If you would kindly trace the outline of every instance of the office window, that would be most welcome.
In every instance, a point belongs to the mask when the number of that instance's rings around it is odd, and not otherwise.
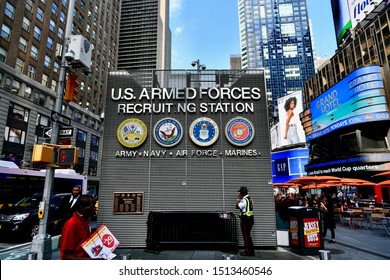
[[[27,40],[25,38],[21,37],[20,36],[19,43],[19,49],[24,52],[26,52],[27,48]]]
[[[26,131],[22,130],[20,126],[21,125],[14,124],[16,125],[11,127],[7,126],[6,125],[5,130],[4,137],[6,141],[18,144],[23,144],[25,143],[26,135]],[[22,122],[26,122],[28,121],[29,113],[28,109],[25,108],[14,104],[10,106],[9,117],[14,119],[18,121],[19,123]]]
[[[51,18],[50,21],[49,27],[50,31],[55,32],[55,23]]]
[[[26,10],[30,12],[32,12],[33,6],[34,4],[32,0],[27,0],[26,3]]]
[[[99,137],[95,136],[96,135],[91,135],[91,146],[95,146],[98,147],[99,145]]]
[[[4,49],[0,47],[0,62],[1,62],[5,63],[6,59],[7,51]]]
[[[10,37],[11,30],[10,29],[7,25],[3,23],[1,31],[0,36],[7,41],[9,41]]]
[[[279,7],[279,13],[280,17],[289,17],[293,16],[293,9],[291,4],[280,4]]]
[[[23,19],[22,28],[27,31],[29,32],[30,30],[30,26],[31,22],[28,18],[24,17]]]
[[[42,106],[46,105],[45,104],[46,99],[46,95],[42,93],[39,94],[39,99],[38,104]]]
[[[58,7],[55,3],[52,3],[52,13],[55,15],[57,15]]]
[[[50,56],[46,55],[45,54],[44,65],[45,67],[49,69],[50,69],[51,60]]]
[[[30,100],[32,95],[32,88],[28,86],[25,86],[24,95],[25,98]]]
[[[59,27],[58,30],[58,35],[57,35],[59,39],[63,39],[64,33],[63,29]]]
[[[30,65],[29,64],[28,71],[28,77],[29,77],[33,79],[35,78],[35,76],[36,68],[34,66]]]
[[[62,11],[60,13],[60,21],[63,23],[65,23],[66,18],[66,14]]]
[[[14,79],[12,82],[11,92],[15,94],[18,94],[20,89],[20,82]]]
[[[30,55],[34,60],[37,60],[38,56],[38,48],[36,46],[32,45]]]
[[[54,62],[53,67],[55,73],[59,73],[59,70],[60,66],[58,62]]]
[[[5,12],[4,12],[6,16],[7,16],[11,19],[15,18],[14,17],[15,8],[11,4],[7,2],[5,8]]]
[[[16,60],[16,64],[15,69],[16,71],[23,74],[24,65],[24,61],[22,59],[18,58]]]
[[[281,35],[284,36],[294,36],[296,35],[295,30],[295,24],[293,23],[284,23],[286,24],[281,24]]]
[[[43,84],[46,88],[48,85],[48,76],[44,74],[42,76],[42,82],[41,80],[42,86]]]
[[[37,15],[36,17],[39,21],[43,22],[44,14],[43,10],[38,7],[37,11]]]
[[[48,36],[46,45],[48,49],[53,50],[53,40],[50,36],[49,38]]]
[[[34,29],[34,38],[38,40],[40,40],[41,33],[41,29],[39,27],[35,26]]]
[[[51,90],[52,90],[56,92],[57,92],[57,81],[53,80],[52,79]]]
[[[86,132],[81,130],[77,130],[76,140],[82,142],[86,142],[87,134]]]

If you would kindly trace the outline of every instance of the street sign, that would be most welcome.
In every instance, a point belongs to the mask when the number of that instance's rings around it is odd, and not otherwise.
[[[43,137],[47,139],[50,139],[51,137],[52,132],[52,128],[48,127],[46,128],[44,128],[43,131]]]
[[[74,128],[72,127],[68,127],[70,128],[61,128],[59,131],[59,138],[69,138],[73,136]],[[52,135],[52,128],[48,127],[44,128],[43,129],[43,137],[47,139],[50,139]]]
[[[74,131],[73,127],[69,128],[63,128],[59,130],[59,137],[61,138],[72,137],[73,135],[73,131]]]
[[[66,126],[70,126],[71,122],[71,119],[57,112],[53,111],[51,113],[51,120],[55,122]]]

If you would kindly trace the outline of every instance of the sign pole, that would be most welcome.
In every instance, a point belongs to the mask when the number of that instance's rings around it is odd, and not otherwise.
[[[50,200],[54,179],[55,169],[52,167],[47,167],[46,172],[43,196],[42,200],[44,207],[43,217],[39,220],[39,233],[33,238],[30,253],[37,253],[37,260],[45,260],[52,259],[52,243],[51,236],[47,234],[47,224],[49,212]],[[65,85],[67,63],[64,54],[66,53],[71,33],[73,18],[73,13],[75,5],[75,0],[68,0],[69,4],[67,14],[67,18],[65,34],[65,41],[62,50],[62,56],[61,63],[55,107],[54,111],[60,114],[61,113],[63,96]],[[51,144],[57,144],[58,139],[59,125],[57,122],[52,122],[52,127]],[[54,163],[56,153],[53,153],[53,161]]]

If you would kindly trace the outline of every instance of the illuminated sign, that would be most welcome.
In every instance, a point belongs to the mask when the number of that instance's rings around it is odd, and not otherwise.
[[[385,120],[389,119],[387,104],[383,91],[383,82],[379,66],[368,66],[356,70],[345,78],[315,99],[310,103],[310,107],[312,128],[305,138],[308,140],[323,136],[335,130],[340,128],[365,122]]]

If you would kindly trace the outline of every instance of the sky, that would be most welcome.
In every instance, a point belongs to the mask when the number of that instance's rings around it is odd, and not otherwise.
[[[238,0],[170,0],[170,26],[172,33],[172,69],[192,69],[191,62],[198,59],[209,69],[230,69],[230,55],[236,54],[240,54],[240,45],[238,15]],[[316,55],[323,58],[330,58],[334,53],[336,49],[336,41],[331,8],[330,0],[307,0],[308,12],[312,22]]]

